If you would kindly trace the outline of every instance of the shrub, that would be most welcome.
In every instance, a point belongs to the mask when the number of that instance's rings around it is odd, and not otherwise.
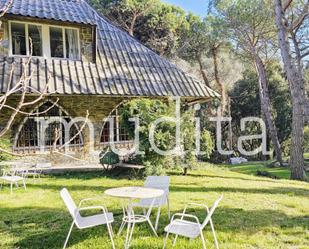
[[[140,150],[146,153],[145,154],[137,157],[139,162],[146,166],[145,175],[159,175],[164,173],[166,169],[170,169],[180,165],[186,174],[188,169],[192,169],[196,166],[197,159],[194,154],[195,150],[195,122],[194,118],[195,112],[193,108],[182,110],[181,117],[181,149],[184,152],[182,156],[166,156],[160,155],[153,151],[149,139],[149,129],[152,123],[156,120],[163,117],[175,117],[175,103],[172,101],[164,102],[159,100],[147,99],[135,99],[124,104],[121,114],[121,120],[124,121],[138,115],[140,122],[139,136],[140,142]],[[175,131],[176,133],[176,124],[173,122],[161,122],[156,128],[154,135],[156,146],[161,150],[165,151],[174,149],[176,142]],[[203,134],[204,138],[202,138],[203,149],[207,149],[207,154],[205,157],[209,156],[213,148],[210,135],[207,137],[208,133],[205,131]],[[133,136],[134,133],[134,124],[130,122],[123,122],[126,127]]]
[[[4,138],[0,139],[0,147],[6,150],[10,151],[12,147],[11,143],[9,139],[2,139]],[[0,152],[0,161],[6,161],[11,160],[15,157],[11,155],[6,153]]]

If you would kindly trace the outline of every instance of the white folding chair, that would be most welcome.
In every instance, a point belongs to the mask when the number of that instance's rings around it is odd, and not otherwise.
[[[174,214],[171,221],[169,225],[165,227],[166,237],[164,243],[163,249],[166,247],[167,241],[169,234],[176,234],[173,244],[175,246],[178,236],[183,236],[192,239],[194,239],[200,236],[203,244],[203,248],[206,249],[206,245],[205,240],[203,234],[203,230],[208,223],[210,224],[214,238],[215,248],[219,249],[217,238],[215,232],[214,226],[211,218],[216,208],[221,200],[222,200],[223,196],[220,196],[214,203],[210,209],[205,205],[201,204],[191,203],[187,205],[182,213],[178,213]],[[205,208],[207,216],[202,224],[199,221],[198,217],[190,214],[186,214],[187,207],[191,205],[192,206],[197,206]],[[180,217],[180,219],[175,219],[175,217]]]
[[[155,225],[155,230],[159,229],[158,228],[159,220],[162,206],[167,205],[168,211],[168,217],[170,220],[170,214],[169,197],[169,193],[170,177],[168,176],[148,176],[145,182],[144,187],[153,188],[164,190],[164,195],[160,197],[155,199],[154,202],[153,206],[154,208],[158,208]],[[153,201],[153,199],[143,199],[139,202],[134,204],[135,207],[140,207],[144,209],[144,213],[146,213],[146,209],[150,207]]]
[[[2,180],[1,187],[2,189],[3,182],[8,182],[10,185],[10,189],[11,195],[13,190],[13,186],[14,184],[17,188],[19,187],[18,182],[22,182],[23,184],[24,189],[26,189],[26,172],[28,171],[24,171],[20,174],[22,175],[16,175],[16,173],[15,171],[11,171],[9,174],[7,171],[3,170],[3,176],[1,177],[0,178]]]
[[[115,249],[113,238],[113,233],[111,224],[114,221],[113,214],[108,212],[106,207],[102,206],[95,206],[81,207],[82,203],[89,200],[92,200],[92,198],[89,198],[81,200],[78,207],[75,204],[67,189],[65,188],[61,190],[61,196],[67,208],[73,219],[70,229],[64,244],[63,249],[65,249],[67,244],[74,225],[75,224],[78,229],[83,229],[93,227],[100,225],[107,225],[108,232],[110,237],[113,249]],[[95,215],[85,217],[81,216],[80,211],[85,210],[92,210],[95,209],[101,209],[102,213]]]

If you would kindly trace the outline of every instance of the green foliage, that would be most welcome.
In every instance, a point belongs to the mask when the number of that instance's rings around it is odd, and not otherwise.
[[[164,3],[159,0],[120,0],[116,1],[110,0],[92,0],[92,5],[114,23],[128,32],[143,43],[162,55],[171,55],[177,47],[179,35],[178,37],[179,30],[186,24],[185,18],[186,14],[184,10],[176,6]]]
[[[214,146],[215,147],[213,139],[210,132],[208,130],[204,130],[201,135],[201,151],[203,152],[203,156],[202,154],[201,158],[204,162],[205,161],[209,159],[214,150]]]
[[[268,64],[267,69],[268,79],[272,113],[275,119],[275,123],[278,129],[278,137],[280,142],[282,143],[290,136],[291,130],[291,105],[289,91],[281,68],[277,61],[273,61]],[[252,116],[261,117],[261,108],[258,85],[258,79],[256,74],[253,70],[247,69],[243,74],[243,78],[235,83],[234,87],[230,92],[230,96],[232,97],[231,108],[233,123],[233,127],[235,135],[238,136],[241,134],[239,128],[241,118]],[[248,149],[253,148],[257,143],[250,143]]]
[[[309,126],[305,126],[304,129],[304,152],[307,153],[309,152]],[[291,142],[291,138],[289,137],[283,142],[282,146],[282,150],[285,156],[289,156],[290,154]]]
[[[0,141],[0,147],[3,149],[10,151],[12,147],[10,140],[8,139],[1,138]],[[6,153],[0,152],[0,161],[6,161],[11,160],[15,157],[11,155]]]
[[[121,119],[126,120],[138,115],[140,122],[139,136],[140,142],[140,151],[145,152],[145,155],[139,156],[139,161],[146,166],[145,172],[147,175],[152,174],[154,175],[163,173],[167,169],[173,168],[177,166],[181,166],[184,168],[190,169],[194,168],[197,160],[194,154],[195,150],[195,125],[194,118],[195,112],[193,108],[191,108],[182,111],[180,128],[181,132],[181,149],[184,153],[180,156],[165,156],[157,154],[151,147],[149,139],[149,131],[152,123],[156,120],[163,117],[175,117],[175,101],[164,102],[159,100],[147,99],[135,99],[128,102],[123,106]],[[158,124],[154,134],[154,140],[156,145],[160,150],[165,151],[174,149],[176,144],[176,139],[175,135],[176,131],[176,124],[173,122],[165,122]],[[213,149],[211,138],[205,139],[202,140],[203,148],[207,150],[207,157]],[[133,123],[127,123],[128,129],[133,135],[134,132]]]

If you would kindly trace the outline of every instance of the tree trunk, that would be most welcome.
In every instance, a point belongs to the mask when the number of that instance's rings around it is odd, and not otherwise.
[[[304,109],[305,99],[304,82],[302,76],[298,72],[297,68],[292,61],[290,47],[287,36],[287,31],[284,22],[282,6],[281,0],[275,0],[275,12],[276,22],[278,30],[278,37],[280,49],[285,71],[289,82],[292,100],[293,113],[292,120],[292,131],[291,152],[290,159],[291,175],[291,179],[300,180],[306,181],[306,175],[304,169],[303,145],[304,141]]]
[[[232,122],[229,122],[228,125],[228,148],[229,150],[233,150],[233,137]],[[228,114],[227,112],[229,118],[232,118],[231,113],[231,99],[229,96],[228,99],[227,110]]]
[[[280,164],[281,165],[283,165],[282,154],[281,147],[279,142],[277,129],[272,116],[271,111],[271,106],[268,88],[267,76],[266,71],[264,64],[259,56],[254,52],[253,51],[254,56],[255,64],[258,75],[259,81],[259,92],[261,104],[262,111],[264,116],[271,140],[274,147],[276,159]]]
[[[219,116],[224,116],[226,111],[226,107],[227,103],[226,98],[226,92],[224,83],[222,83],[219,74],[218,55],[219,44],[218,46],[214,46],[212,49],[212,53],[214,68],[214,72],[215,80],[217,84],[220,89],[221,97],[221,104]]]
[[[188,168],[184,168],[183,171],[183,175],[186,176],[187,176],[188,170]]]
[[[204,69],[204,65],[203,64],[201,55],[198,55],[197,60],[200,68],[200,72],[203,78],[205,84],[209,87],[210,87],[210,84],[206,73]]]
[[[134,14],[132,18],[131,23],[130,23],[128,31],[129,35],[131,35],[133,37],[134,35],[134,31],[137,18],[138,17],[137,14]]]

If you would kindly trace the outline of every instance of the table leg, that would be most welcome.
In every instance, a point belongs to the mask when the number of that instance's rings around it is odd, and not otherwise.
[[[150,226],[156,237],[158,237],[157,233],[154,227],[153,226],[152,221],[151,223],[150,217],[154,204],[154,203],[156,199],[154,198],[152,201],[151,205],[150,205],[147,213],[146,216],[147,221]]]
[[[126,208],[126,215],[128,220],[126,237],[125,244],[125,249],[129,249],[131,240],[132,238],[133,233],[135,224],[134,219],[134,214],[132,200],[129,200],[129,202]]]

